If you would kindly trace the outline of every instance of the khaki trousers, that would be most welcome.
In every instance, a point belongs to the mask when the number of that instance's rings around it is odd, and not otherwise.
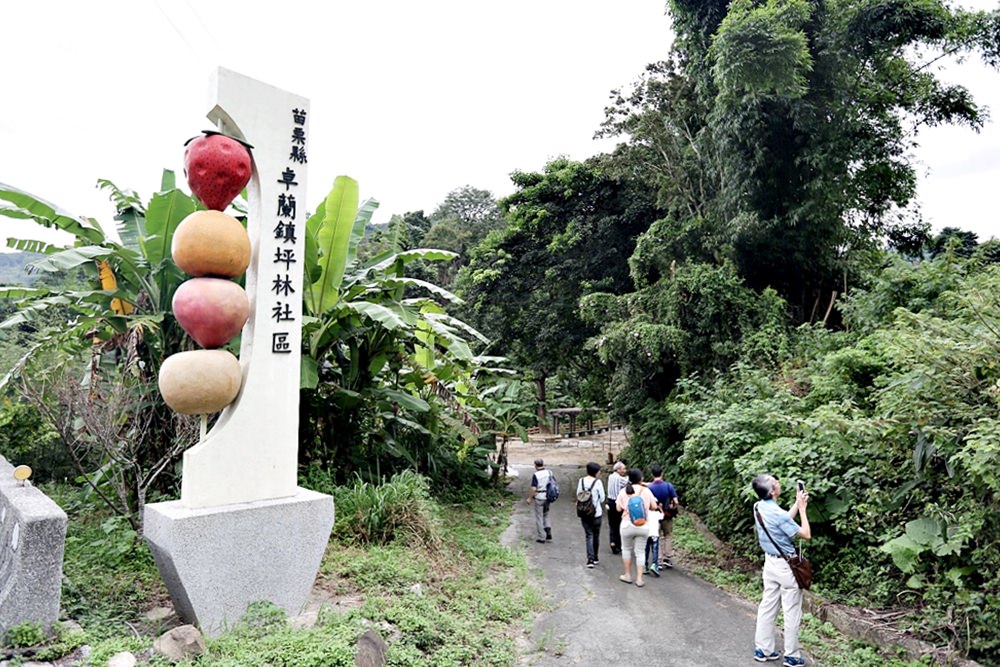
[[[802,613],[802,590],[798,587],[789,565],[782,557],[766,555],[762,573],[763,585],[763,595],[757,612],[755,639],[756,648],[762,649],[766,655],[775,651],[775,623],[779,609],[779,603],[784,615],[784,656],[800,657],[799,636],[799,629]]]

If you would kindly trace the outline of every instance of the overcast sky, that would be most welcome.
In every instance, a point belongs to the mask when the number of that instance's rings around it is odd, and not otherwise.
[[[471,184],[501,197],[512,192],[508,174],[515,170],[538,170],[559,154],[580,160],[612,146],[592,140],[611,90],[633,82],[646,64],[666,56],[672,39],[662,0],[507,0],[499,4],[459,0],[369,0],[362,2],[287,3],[252,0],[100,0],[36,0],[5,4],[0,50],[4,81],[0,120],[0,180],[110,226],[114,208],[95,187],[97,178],[108,178],[147,197],[158,187],[162,168],[182,174],[183,142],[206,127],[209,73],[220,65],[311,99],[308,205],[313,210],[340,173],[358,179],[362,195],[382,202],[374,221],[383,222],[392,214],[421,209],[429,214],[452,189]],[[937,226],[957,226],[977,232],[983,240],[997,234],[996,188],[1000,185],[1000,128],[993,122],[981,134],[957,127],[923,132],[921,198],[926,216]],[[972,62],[950,68],[947,77],[963,81],[1000,118],[1000,75]],[[21,226],[2,218],[3,236],[41,238],[34,225]],[[993,9],[1000,2],[982,0],[965,4]]]

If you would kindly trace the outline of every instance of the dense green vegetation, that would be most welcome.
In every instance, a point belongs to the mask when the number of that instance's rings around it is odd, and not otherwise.
[[[998,534],[997,386],[1000,267],[976,257],[964,260],[947,253],[932,261],[912,263],[896,258],[863,290],[855,290],[843,306],[846,330],[834,332],[807,324],[774,341],[774,361],[766,364],[738,364],[728,372],[682,380],[670,400],[663,403],[654,417],[672,428],[676,437],[636,447],[638,458],[676,460],[675,476],[689,505],[744,555],[756,553],[747,481],[760,470],[770,470],[783,480],[805,479],[814,499],[809,508],[815,531],[809,554],[819,564],[818,591],[856,605],[900,606],[912,612],[907,623],[934,643],[957,645],[988,661],[997,655],[998,586],[995,541]]]

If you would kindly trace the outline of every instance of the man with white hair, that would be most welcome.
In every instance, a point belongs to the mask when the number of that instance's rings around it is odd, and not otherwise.
[[[621,542],[620,529],[622,518],[622,511],[617,508],[616,503],[617,496],[628,483],[628,479],[626,475],[627,470],[625,465],[622,461],[618,461],[614,464],[612,473],[609,475],[607,484],[608,514],[608,519],[610,542],[610,547],[613,554],[621,554]]]

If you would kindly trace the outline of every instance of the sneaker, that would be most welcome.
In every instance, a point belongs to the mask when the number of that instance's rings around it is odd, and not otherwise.
[[[798,657],[786,656],[782,664],[785,667],[804,667],[805,661],[802,657]]]
[[[650,567],[648,571],[653,575],[658,578],[660,577],[659,567],[655,564]]]
[[[661,568],[670,569],[674,568],[670,560],[665,558],[661,561],[660,566]]]
[[[777,660],[782,656],[776,651],[772,652],[770,655],[766,655],[763,650],[758,648],[759,649],[755,649],[754,656],[754,660],[758,662],[773,661]]]
[[[595,562],[593,561],[588,561],[586,565],[587,568],[593,569],[595,565]]]
[[[536,542],[541,544],[545,544],[546,542],[546,540],[542,539],[536,539]]]
[[[594,566],[599,565],[599,560],[595,558],[595,559],[592,561]]]

